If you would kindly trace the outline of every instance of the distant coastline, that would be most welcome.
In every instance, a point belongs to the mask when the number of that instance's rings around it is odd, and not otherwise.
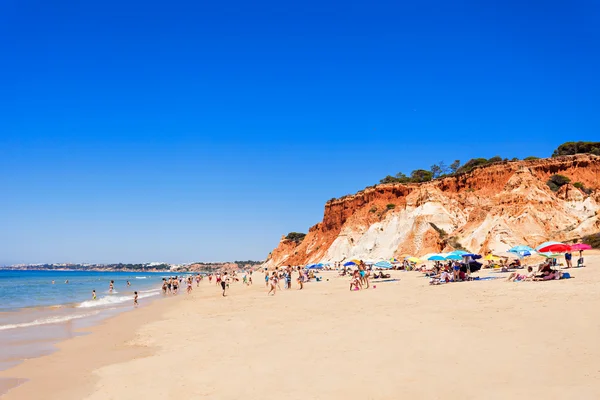
[[[222,262],[207,263],[203,262],[196,262],[188,264],[150,263],[138,263],[134,264],[130,263],[102,264],[51,263],[41,264],[19,264],[0,266],[0,270],[21,271],[67,271],[71,272],[84,271],[107,272],[197,272],[226,269],[250,269],[264,262],[248,260],[246,261]]]

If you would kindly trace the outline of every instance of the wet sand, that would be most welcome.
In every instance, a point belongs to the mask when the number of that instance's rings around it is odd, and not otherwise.
[[[575,278],[561,281],[508,283],[500,279],[432,286],[417,272],[391,272],[399,281],[375,283],[377,289],[349,292],[347,278],[340,278],[333,272],[323,274],[328,281],[308,283],[302,292],[295,288],[267,297],[262,274],[254,273],[254,287],[233,283],[229,297],[222,298],[216,286],[205,281],[189,297],[185,294],[116,316],[93,328],[90,335],[75,337],[59,344],[59,351],[44,357],[29,360],[0,374],[0,378],[28,379],[3,397],[7,399],[45,398],[50,399],[168,399],[197,398],[230,399],[337,399],[342,398],[391,399],[533,399],[600,399],[600,322],[595,316],[600,305],[599,255],[586,255],[588,267],[569,271]],[[507,276],[483,271],[478,275]]]

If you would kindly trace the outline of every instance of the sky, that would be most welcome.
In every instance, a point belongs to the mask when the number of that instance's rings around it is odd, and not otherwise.
[[[471,2],[457,1],[366,2],[296,1],[61,1],[5,0],[0,3],[0,193],[0,264],[47,262],[180,262],[264,259],[288,231],[304,232],[322,219],[325,202],[375,184],[386,175],[430,167],[433,163],[499,155],[503,157],[549,156],[564,141],[600,139],[600,4],[596,1]]]

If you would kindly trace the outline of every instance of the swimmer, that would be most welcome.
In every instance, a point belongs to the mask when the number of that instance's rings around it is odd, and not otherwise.
[[[131,285],[131,284],[128,280],[127,282],[127,287],[130,287]]]
[[[55,284],[55,282],[56,281],[52,280],[52,284]]]
[[[66,279],[65,284],[68,284],[70,282],[67,280]]]

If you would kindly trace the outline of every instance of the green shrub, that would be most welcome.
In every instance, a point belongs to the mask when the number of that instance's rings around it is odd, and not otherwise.
[[[585,187],[586,186],[582,183],[580,182],[576,182],[572,185],[575,187],[579,189],[586,194],[588,194],[588,195],[592,193],[592,189]]]
[[[589,153],[597,155],[600,155],[600,142],[584,142],[580,141],[578,142],[567,142],[562,144],[553,152],[552,157],[567,155],[571,155],[585,153]]]
[[[377,212],[377,208],[376,206],[372,206],[369,211],[369,212],[373,213]]]
[[[560,187],[571,182],[570,178],[567,177],[562,175],[556,174],[554,175],[553,175],[549,178],[549,182],[553,182],[556,186]]]
[[[392,203],[386,205],[387,210],[391,210],[395,208],[396,207],[395,204],[390,204]]]
[[[536,160],[540,159],[539,157],[533,156],[529,156],[524,158],[525,161]]]
[[[297,243],[301,243],[304,239],[306,235],[305,233],[294,232],[290,232],[285,238],[288,240],[289,240],[293,241]]]

